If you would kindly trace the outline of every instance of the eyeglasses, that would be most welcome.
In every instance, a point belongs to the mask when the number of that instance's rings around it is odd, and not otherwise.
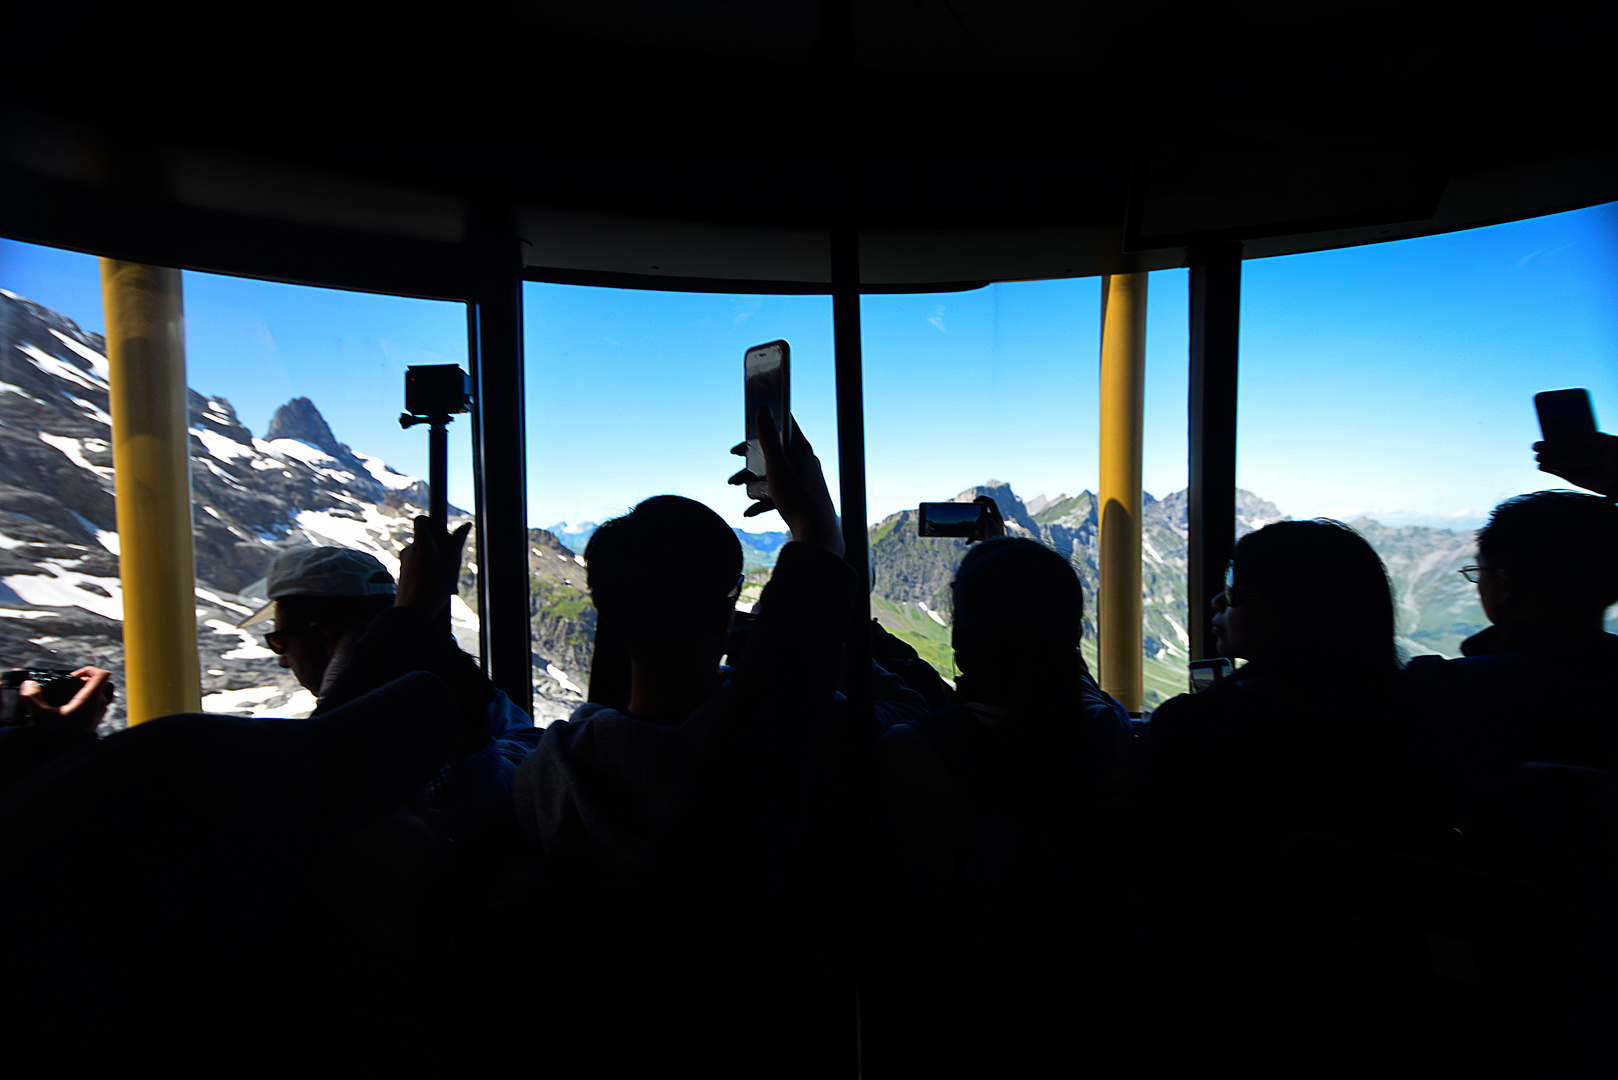
[[[291,630],[275,630],[267,632],[264,636],[264,641],[267,647],[277,656],[284,654],[289,642],[295,631]]]
[[[1489,568],[1476,565],[1471,565],[1460,568],[1457,572],[1461,574],[1469,583],[1479,583],[1481,573]]]
[[[1215,599],[1222,602],[1225,607],[1237,606],[1241,602],[1240,597],[1255,597],[1260,595],[1257,591],[1234,584],[1233,576],[1234,568],[1232,563],[1227,565],[1225,575],[1225,588]]]
[[[738,601],[745,581],[745,574],[738,576],[734,585],[727,595],[729,599],[733,604]]]

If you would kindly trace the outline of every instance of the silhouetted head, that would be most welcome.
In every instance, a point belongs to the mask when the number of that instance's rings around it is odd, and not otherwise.
[[[1529,619],[1553,621],[1599,621],[1606,608],[1618,602],[1618,508],[1602,496],[1566,491],[1544,491],[1508,499],[1495,508],[1487,524],[1478,533],[1479,595],[1490,621],[1500,623]]]
[[[628,514],[605,523],[594,532],[586,548],[587,580],[594,606],[634,653],[653,651],[686,651],[694,644],[725,635],[734,607],[734,593],[743,569],[741,543],[728,525],[708,507],[687,498],[665,495],[644,500]]]
[[[1227,592],[1216,598],[1214,624],[1222,653],[1248,660],[1262,660],[1279,670],[1316,668],[1329,664],[1351,671],[1390,671],[1398,666],[1392,591],[1383,563],[1367,542],[1348,525],[1327,519],[1275,523],[1242,537],[1234,549]]]
[[[1083,598],[1080,582],[1072,566],[1062,556],[1029,538],[1005,537],[986,541],[969,549],[959,565],[953,584],[953,640],[957,665],[978,687],[991,690],[1015,688],[1027,667],[1050,670],[1070,664],[1082,634]]]

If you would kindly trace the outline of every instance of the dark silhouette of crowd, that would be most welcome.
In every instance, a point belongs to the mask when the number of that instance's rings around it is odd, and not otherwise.
[[[738,619],[743,553],[725,521],[699,502],[664,494],[598,529],[584,554],[598,625],[589,704],[541,729],[498,691],[444,629],[465,542],[420,518],[396,580],[370,556],[333,548],[289,550],[269,568],[266,642],[319,703],[304,721],[176,714],[97,738],[113,687],[105,670],[80,668],[65,702],[22,680],[0,735],[0,872],[8,899],[0,1019],[7,1058],[22,1068],[161,1064],[169,1071],[603,1076],[1047,1076],[1088,1070],[1142,1076],[1611,1074],[1605,1025],[1618,996],[1618,721],[1613,708],[1618,642],[1602,623],[1618,596],[1618,439],[1600,435],[1579,450],[1540,444],[1541,466],[1598,493],[1542,492],[1502,502],[1480,533],[1472,580],[1491,625],[1445,657],[1401,657],[1393,591],[1381,559],[1353,529],[1335,521],[1280,521],[1240,537],[1210,618],[1220,653],[1241,663],[1213,686],[1133,718],[1095,682],[1080,653],[1085,597],[1070,559],[1004,528],[968,548],[952,583],[953,684],[880,628],[853,623],[855,576],[817,456],[789,416],[791,439],[760,422],[770,500],[792,533],[753,612]]]

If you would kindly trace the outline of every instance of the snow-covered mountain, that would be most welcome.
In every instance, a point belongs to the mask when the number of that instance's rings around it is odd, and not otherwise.
[[[0,657],[7,665],[102,666],[122,682],[121,602],[105,343],[60,314],[0,289]],[[278,664],[257,633],[234,625],[263,603],[263,575],[276,552],[297,544],[333,544],[369,551],[396,574],[399,553],[427,502],[426,484],[338,441],[310,399],[297,398],[278,409],[262,439],[241,424],[229,401],[189,394],[199,641],[205,709],[245,715],[299,716],[314,702]],[[543,656],[537,657],[542,714],[562,715],[579,699],[568,672]],[[475,567],[467,566],[452,612],[457,636],[468,649],[477,649],[477,616],[464,598],[475,598]],[[109,724],[122,724],[122,707],[115,705]]]

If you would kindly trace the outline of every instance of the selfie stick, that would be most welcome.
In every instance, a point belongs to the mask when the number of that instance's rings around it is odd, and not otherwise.
[[[429,424],[429,499],[428,516],[437,531],[447,531],[447,425],[452,419],[450,415],[441,413],[418,416],[403,412],[400,417],[401,428],[407,428],[424,423]]]
[[[406,411],[400,415],[401,428],[407,428],[424,423],[429,424],[429,519],[437,530],[447,530],[447,426],[455,413],[469,412],[470,384],[468,376],[456,365],[427,365],[407,367],[405,399]]]
[[[429,424],[428,516],[436,535],[447,533],[447,426],[454,414],[468,412],[470,404],[470,380],[457,365],[410,366],[406,371],[405,410],[400,416],[401,427],[406,429],[424,423]],[[449,613],[447,609],[442,616],[445,631],[449,631]]]

